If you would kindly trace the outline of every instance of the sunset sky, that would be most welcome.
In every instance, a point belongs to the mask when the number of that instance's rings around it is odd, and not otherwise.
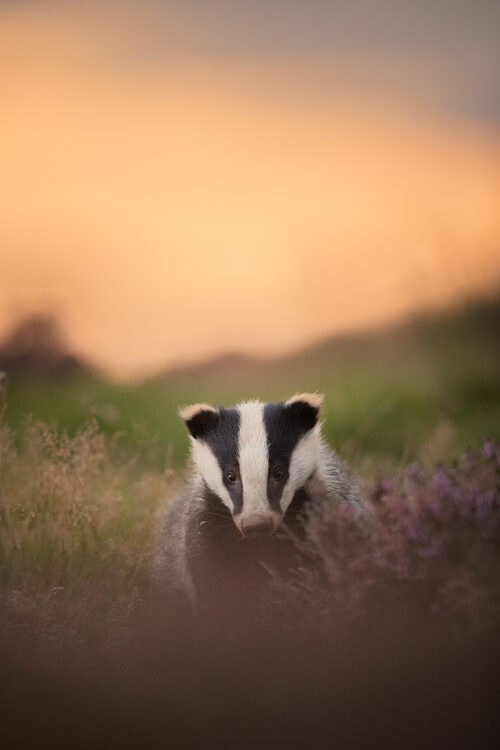
[[[0,2],[0,335],[28,311],[52,311],[60,317],[74,349],[119,377],[143,375],[164,366],[229,350],[277,354],[334,332],[374,326],[426,305],[439,305],[500,280],[500,12],[498,2],[445,0],[419,3],[309,0],[180,0],[129,2]]]

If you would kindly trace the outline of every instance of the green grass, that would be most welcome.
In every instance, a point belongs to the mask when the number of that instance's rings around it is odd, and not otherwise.
[[[348,459],[360,466],[379,464],[385,468],[397,466],[401,461],[422,458],[434,461],[445,460],[465,449],[478,447],[484,437],[500,438],[500,386],[495,377],[483,372],[444,373],[430,379],[415,379],[366,373],[359,370],[315,378],[311,383],[306,377],[303,389],[316,388],[326,393],[324,433],[328,440]],[[126,386],[97,381],[76,382],[65,385],[54,383],[14,383],[9,394],[5,418],[16,429],[32,414],[35,419],[53,423],[74,434],[85,421],[94,418],[103,434],[114,435],[120,444],[131,453],[144,455],[144,445],[148,444],[148,461],[154,447],[156,467],[177,466],[185,460],[188,448],[186,432],[176,413],[178,405],[203,400],[226,405],[244,397],[279,398],[295,392],[300,385],[284,378],[282,383],[267,383],[248,390],[240,387],[226,388],[224,395],[209,384],[185,387],[156,384]]]

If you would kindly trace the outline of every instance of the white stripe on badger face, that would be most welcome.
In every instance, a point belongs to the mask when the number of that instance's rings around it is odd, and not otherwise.
[[[267,498],[268,456],[267,434],[264,421],[264,405],[260,402],[247,402],[237,406],[240,413],[239,446],[239,466],[242,483],[243,495],[242,517],[257,514],[263,514],[270,515],[272,511]]]
[[[224,504],[232,511],[233,507],[232,501],[229,493],[223,482],[222,472],[218,461],[210,448],[207,444],[192,438],[192,456],[195,464],[202,477],[213,492],[218,495]]]
[[[315,425],[317,426],[308,432],[299,440],[292,453],[289,466],[289,478],[283,490],[280,502],[281,511],[284,513],[292,502],[295,492],[303,486],[317,468],[317,460],[320,441],[320,425]]]

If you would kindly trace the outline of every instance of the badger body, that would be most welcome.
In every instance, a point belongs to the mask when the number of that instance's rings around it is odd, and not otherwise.
[[[188,597],[198,608],[220,613],[237,610],[246,613],[258,606],[269,585],[272,574],[287,576],[299,563],[299,540],[305,535],[308,515],[325,504],[359,503],[358,489],[346,466],[322,439],[318,420],[322,397],[316,394],[299,394],[286,401],[265,404],[258,401],[245,402],[230,408],[218,408],[203,404],[182,408],[179,413],[191,435],[192,477],[184,492],[170,503],[161,544],[159,572],[161,583]]]

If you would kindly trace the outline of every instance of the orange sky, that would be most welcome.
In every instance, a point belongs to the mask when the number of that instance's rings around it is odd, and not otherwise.
[[[389,91],[378,97],[360,90],[325,91],[310,86],[318,61],[288,58],[229,60],[182,50],[146,58],[126,54],[126,43],[136,32],[142,17],[132,5],[125,14],[109,4],[0,4],[0,165],[0,335],[22,311],[48,309],[60,313],[74,347],[116,375],[138,375],[181,359],[199,358],[226,349],[276,353],[339,330],[375,325],[421,305],[441,303],[491,282],[500,270],[500,140],[493,130],[439,115]],[[173,39],[177,34],[174,13],[170,29]]]

